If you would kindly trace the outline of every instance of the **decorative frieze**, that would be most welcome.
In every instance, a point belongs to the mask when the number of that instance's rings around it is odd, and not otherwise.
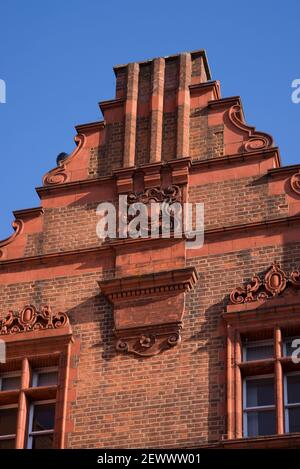
[[[244,286],[234,289],[230,295],[230,301],[234,304],[238,304],[252,302],[258,300],[271,298],[280,294],[290,285],[296,288],[300,288],[300,271],[296,270],[289,273],[282,270],[278,264],[274,263],[263,276],[257,275],[257,274],[252,277],[251,281]]]
[[[27,305],[20,312],[10,311],[4,319],[0,320],[0,335],[6,335],[39,330],[56,329],[69,325],[69,320],[66,314],[61,312],[57,313],[52,313],[50,306],[44,306],[38,311],[34,305]]]

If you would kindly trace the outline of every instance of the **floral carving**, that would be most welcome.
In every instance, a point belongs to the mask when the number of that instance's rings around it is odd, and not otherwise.
[[[262,299],[267,299],[281,294],[289,284],[297,288],[300,288],[300,271],[294,271],[289,274],[283,271],[278,264],[273,264],[270,269],[266,272],[264,276],[254,275],[250,282],[243,287],[239,287],[233,290],[230,295],[230,299],[231,303],[236,304],[246,303]]]
[[[52,313],[50,306],[43,306],[39,312],[33,305],[27,305],[19,312],[10,311],[4,319],[0,320],[0,335],[17,334],[15,333],[27,332],[36,330],[57,329],[66,326],[69,322],[67,315],[64,313]]]
[[[242,116],[241,106],[238,103],[229,109],[228,113],[229,119],[234,126],[238,128],[242,131],[248,133],[248,140],[244,143],[243,148],[244,151],[248,152],[256,150],[270,148],[273,144],[273,140],[271,136],[266,133],[256,131],[255,127],[250,126],[245,123]]]
[[[181,333],[180,335],[181,325],[177,324],[170,327],[161,327],[156,330],[155,329],[147,334],[138,335],[137,331],[133,332],[132,336],[124,337],[118,339],[116,345],[116,350],[122,352],[132,353],[138,356],[144,357],[148,357],[156,355],[167,349],[174,347],[181,343]]]
[[[296,194],[300,195],[300,169],[296,174],[292,175],[290,179],[290,184],[291,188]]]
[[[148,204],[152,202],[171,204],[177,202],[181,202],[182,197],[181,188],[175,184],[164,189],[154,188],[145,189],[145,191],[139,194],[132,192],[128,194],[128,204],[130,205],[134,203],[141,203]]]

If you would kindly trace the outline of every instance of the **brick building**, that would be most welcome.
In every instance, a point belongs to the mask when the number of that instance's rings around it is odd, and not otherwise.
[[[205,51],[198,51],[115,67],[116,98],[99,103],[105,120],[76,126],[76,147],[70,156],[60,155],[57,167],[47,173],[37,191],[41,201],[41,207],[14,211],[14,235],[0,243],[0,338],[6,346],[6,362],[0,364],[0,448],[182,447],[222,447],[227,448],[296,447],[300,441],[300,366],[292,359],[293,339],[300,337],[300,274],[297,269],[300,259],[300,166],[281,167],[279,151],[270,136],[245,123],[241,101],[238,96],[221,98],[219,82],[212,81]],[[203,202],[205,209],[205,237],[203,247],[189,249],[184,238],[131,238],[100,241],[96,234],[98,203],[105,201],[117,203],[119,194],[128,195],[135,201]]]

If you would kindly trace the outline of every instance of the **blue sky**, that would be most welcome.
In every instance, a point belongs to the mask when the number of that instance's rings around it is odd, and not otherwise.
[[[286,165],[300,163],[299,144],[300,106],[291,102],[291,82],[300,76],[299,37],[300,1],[276,2],[270,0],[245,2],[234,0],[195,1],[153,0],[147,2],[132,0],[117,0],[113,2],[97,0],[43,0],[2,0],[0,7],[0,79],[5,80],[7,88],[7,104],[0,104],[0,155],[1,159],[0,186],[0,239],[11,234],[12,210],[33,207],[40,204],[34,188],[40,186],[43,174],[55,166],[56,155],[62,151],[71,152],[74,147],[73,138],[75,134],[74,125],[101,119],[101,114],[97,104],[100,100],[111,99],[114,95],[114,82],[113,65],[181,52],[187,50],[206,49],[213,77],[221,81],[222,96],[241,95],[247,122],[261,130],[271,133],[281,150],[282,162]]]

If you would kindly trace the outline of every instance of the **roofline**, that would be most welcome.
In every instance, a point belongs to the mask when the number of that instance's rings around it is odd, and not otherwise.
[[[199,50],[187,51],[176,54],[159,57],[154,57],[154,58],[142,61],[133,62],[129,62],[124,64],[119,64],[113,67],[115,73],[115,75],[117,70],[123,68],[127,67],[130,63],[137,63],[140,65],[151,63],[155,58],[159,58],[170,59],[178,57],[182,54],[185,53],[189,53],[192,55],[200,55],[203,59],[205,70],[207,75],[207,79],[210,80],[212,79],[211,73],[206,53],[207,52],[203,49],[197,49]]]

